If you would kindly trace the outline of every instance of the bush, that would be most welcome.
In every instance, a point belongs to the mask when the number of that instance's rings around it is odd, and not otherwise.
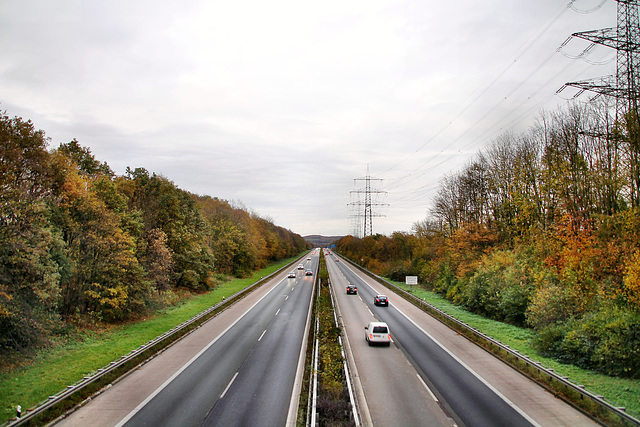
[[[408,260],[403,261],[394,261],[391,265],[383,275],[395,281],[404,282],[406,276],[414,276],[418,274],[412,269],[411,262]]]
[[[180,279],[179,284],[180,286],[194,290],[200,289],[200,277],[196,271],[192,270],[184,270]]]
[[[538,350],[542,356],[553,358],[563,363],[570,363],[570,360],[566,358],[562,348],[562,343],[565,336],[567,327],[565,325],[557,324],[551,324],[537,331],[532,343],[534,348]]]
[[[461,289],[461,301],[469,311],[502,321],[498,308],[500,295],[499,294],[501,286],[501,267],[494,268],[485,264],[467,281],[465,286]]]
[[[532,271],[536,271],[536,265],[531,263],[528,258],[517,254],[512,251],[495,251],[484,258],[473,276],[466,282],[466,286],[461,287],[461,299],[464,305],[471,311],[495,319],[518,325],[525,325],[525,314],[531,300],[535,285]]]
[[[596,312],[590,313],[579,319],[574,319],[562,325],[549,325],[540,330],[534,340],[534,346],[546,356],[554,358],[564,363],[570,363],[584,368],[598,371],[605,374],[633,378],[640,378],[640,314],[616,307],[609,307]]]
[[[443,295],[447,295],[450,289],[456,286],[457,282],[457,279],[449,263],[444,262],[440,266],[440,270],[437,275],[437,279],[435,281],[435,291]]]
[[[620,309],[611,309],[600,313],[592,318],[593,328],[597,330],[599,339],[591,356],[591,362],[596,369],[606,374],[634,378],[640,378],[640,314]]]
[[[533,294],[531,302],[526,312],[526,320],[527,324],[535,329],[541,330],[549,326],[557,325],[562,323],[577,315],[577,308],[576,297],[568,290],[556,284],[551,283],[539,288]]]

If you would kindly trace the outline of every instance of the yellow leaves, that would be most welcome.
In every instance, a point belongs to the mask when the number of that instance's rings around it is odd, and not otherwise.
[[[10,301],[14,298],[9,294],[3,290],[2,289],[6,287],[2,285],[0,285],[0,317],[7,317],[12,315],[12,311],[7,307],[3,304]]]
[[[107,287],[103,286],[98,283],[92,283],[91,288],[84,292],[89,301],[90,305],[94,306],[111,320],[121,317],[123,315],[122,311],[127,305],[129,296],[126,287],[122,285],[118,285],[114,287]]]
[[[636,310],[640,309],[640,250],[637,250],[630,260],[627,265],[626,273],[623,284],[623,290],[628,303],[633,306]]]

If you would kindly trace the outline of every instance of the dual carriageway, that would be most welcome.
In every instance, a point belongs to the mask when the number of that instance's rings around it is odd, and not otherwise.
[[[296,270],[295,277],[287,278],[289,271],[284,271],[146,363],[116,382],[58,423],[63,426],[283,426],[295,426],[311,318],[315,275],[306,275],[303,270]],[[326,257],[338,320],[343,332],[343,341],[355,397],[355,403],[362,425],[391,426],[464,426],[597,425],[592,420],[499,360],[369,277],[355,270],[332,254]],[[389,325],[393,342],[390,347],[370,347],[364,339],[364,326],[372,321],[383,321]],[[317,273],[320,250],[314,250],[303,262],[303,267]],[[388,307],[373,306],[373,296],[379,293],[387,294],[391,300]],[[346,295],[345,288],[350,283],[358,285],[358,295]]]

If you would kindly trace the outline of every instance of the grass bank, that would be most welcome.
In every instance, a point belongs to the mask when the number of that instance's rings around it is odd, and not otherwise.
[[[615,405],[627,408],[627,412],[637,418],[640,417],[640,381],[628,379],[612,377],[579,368],[572,365],[562,364],[555,360],[540,355],[531,345],[533,331],[486,318],[469,312],[445,299],[437,293],[428,291],[418,286],[411,286],[404,283],[391,281],[395,285],[407,291],[460,320],[478,329],[492,337],[540,362],[545,366],[553,369],[561,375],[569,377],[572,381],[583,385],[591,391],[603,396]]]
[[[77,334],[72,342],[44,349],[39,352],[28,365],[0,374],[0,424],[14,417],[16,405],[21,405],[24,412],[67,386],[79,380],[85,375],[91,373],[117,359],[217,303],[293,261],[292,257],[255,273],[251,277],[227,281],[208,293],[191,297],[185,300],[178,305],[165,309],[142,321],[94,331],[85,330]]]

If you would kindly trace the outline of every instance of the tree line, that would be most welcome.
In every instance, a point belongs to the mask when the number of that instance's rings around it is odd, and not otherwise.
[[[240,277],[278,260],[299,254],[308,247],[303,238],[246,209],[214,197],[192,194],[179,188],[167,178],[141,168],[129,169],[122,176],[116,175],[106,163],[98,161],[88,149],[75,140],[50,150],[49,141],[42,130],[36,130],[32,122],[18,117],[12,118],[3,113],[0,119],[0,353],[23,352],[47,342],[52,336],[64,332],[70,325],[91,322],[120,322],[134,319],[175,301],[182,292],[206,292],[228,276]]]
[[[501,135],[460,170],[444,178],[434,199],[430,217],[413,225],[412,233],[395,232],[390,236],[375,235],[360,239],[348,236],[338,241],[337,248],[341,253],[392,279],[402,281],[406,275],[418,275],[421,284],[476,313],[495,319],[530,328],[535,331],[534,345],[544,354],[564,362],[614,375],[640,378],[640,139],[637,115],[631,113],[616,123],[605,104],[575,105],[553,113],[541,113],[536,124],[525,133]]]

